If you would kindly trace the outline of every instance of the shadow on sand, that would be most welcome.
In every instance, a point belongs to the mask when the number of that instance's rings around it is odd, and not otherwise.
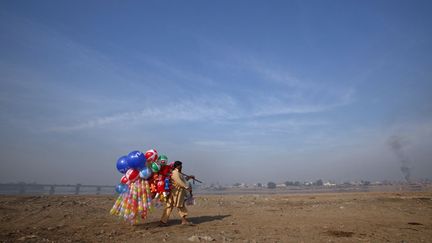
[[[227,217],[228,217],[232,216],[228,214],[228,215],[205,216],[189,217],[187,219],[196,225],[203,223],[219,220],[222,220]],[[141,227],[146,228],[146,229],[155,227],[159,227],[159,221],[155,221],[157,222],[151,222],[138,225],[136,226]],[[168,220],[168,227],[170,226],[181,225],[181,220],[179,219]]]
[[[199,224],[207,222],[209,222],[217,220],[222,220],[227,217],[229,217],[232,215],[218,215],[214,216],[204,216],[192,217],[188,218],[188,220],[195,224]],[[181,222],[181,220],[179,219],[174,220],[170,221],[171,224],[180,224]]]

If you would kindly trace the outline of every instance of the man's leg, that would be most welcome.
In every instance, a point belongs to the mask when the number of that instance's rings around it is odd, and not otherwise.
[[[179,215],[182,221],[182,224],[189,224],[189,222],[186,218],[188,214],[188,212],[185,206],[181,207],[178,207],[178,209],[177,207]]]
[[[161,222],[166,224],[168,221],[170,215],[173,209],[173,205],[169,205],[168,202],[165,206],[164,211],[163,209],[163,214],[160,221],[161,221]]]

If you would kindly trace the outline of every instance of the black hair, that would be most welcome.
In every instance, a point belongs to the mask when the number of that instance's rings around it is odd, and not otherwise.
[[[182,162],[180,161],[175,161],[173,167],[176,168],[182,165]]]

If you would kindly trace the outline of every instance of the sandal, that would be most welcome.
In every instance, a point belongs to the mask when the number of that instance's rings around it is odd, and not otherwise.
[[[161,221],[160,221],[158,226],[161,227],[167,227],[168,225],[169,224]]]
[[[181,225],[188,226],[195,226],[195,224],[191,222],[186,222],[188,223],[181,223]]]

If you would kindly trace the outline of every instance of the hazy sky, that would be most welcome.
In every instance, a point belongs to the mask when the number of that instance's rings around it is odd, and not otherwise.
[[[295,180],[402,179],[400,153],[408,162],[412,178],[432,178],[432,1],[426,1],[126,1],[13,1],[1,0],[0,5],[0,182],[18,182],[115,184],[121,176],[114,168],[117,158],[133,150],[156,149],[171,160],[184,161],[184,170],[209,183],[259,182]],[[395,136],[400,140],[400,151],[395,153],[389,145],[389,139]]]

